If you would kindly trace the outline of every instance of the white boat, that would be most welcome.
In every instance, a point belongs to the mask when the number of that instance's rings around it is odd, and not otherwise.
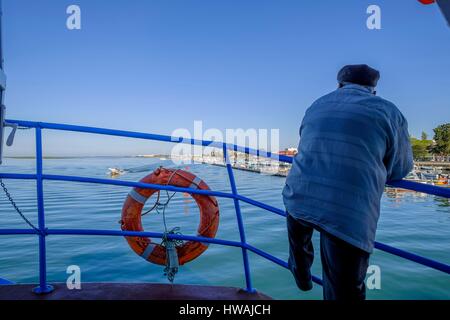
[[[112,176],[118,176],[124,174],[125,172],[124,170],[117,168],[108,168],[109,172],[107,173]]]

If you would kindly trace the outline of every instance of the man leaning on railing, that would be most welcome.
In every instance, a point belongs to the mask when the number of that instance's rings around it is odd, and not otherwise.
[[[295,157],[283,191],[283,200],[288,213],[287,222],[290,250],[289,266],[300,289],[306,291],[312,288],[311,274],[310,270],[314,256],[313,246],[311,240],[314,228],[320,232],[320,249],[323,274],[323,291],[324,299],[353,300],[365,299],[365,278],[369,261],[369,257],[373,250],[378,218],[380,213],[380,202],[386,181],[402,179],[413,169],[413,162],[406,119],[393,103],[376,96],[375,88],[380,76],[379,72],[366,65],[349,65],[341,69],[338,75],[339,88],[333,92],[320,98],[307,110],[300,128],[300,137],[299,152]]]

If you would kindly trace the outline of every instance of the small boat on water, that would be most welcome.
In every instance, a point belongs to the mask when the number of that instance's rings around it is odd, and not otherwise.
[[[448,185],[449,175],[447,174],[443,174],[439,168],[427,167],[419,167],[415,166],[414,170],[409,173],[405,180],[435,185],[439,185],[443,186]]]
[[[115,176],[119,176],[124,174],[125,172],[124,170],[117,168],[108,168],[109,171],[108,174],[113,177]]]
[[[442,175],[440,175],[440,176],[436,182],[435,185],[442,186],[449,186],[449,176],[447,175],[448,176]]]
[[[449,182],[449,175],[438,173],[434,174],[429,172],[423,173],[420,169],[416,168],[408,174],[404,179],[405,180],[424,184],[437,186],[442,187],[450,187]],[[390,195],[398,193],[416,193],[416,191],[401,188],[386,186],[385,191]],[[431,170],[435,170],[432,167]]]

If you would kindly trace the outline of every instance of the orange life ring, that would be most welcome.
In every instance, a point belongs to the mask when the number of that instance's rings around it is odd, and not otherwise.
[[[125,200],[122,211],[121,226],[122,230],[127,231],[143,231],[141,216],[145,202],[155,193],[160,190],[154,189],[133,188]],[[144,183],[175,186],[186,188],[194,188],[202,190],[210,190],[207,184],[192,173],[182,170],[169,169],[160,167],[152,173],[143,178],[140,182]],[[197,235],[203,237],[214,238],[217,232],[219,223],[219,207],[216,197],[196,194],[190,194],[199,206],[200,212],[200,223],[198,228]],[[125,237],[129,245],[135,252],[146,260],[159,265],[166,265],[166,249],[161,244],[153,242],[150,238],[144,237]],[[177,247],[179,266],[193,260],[202,254],[208,248],[208,244],[194,241],[188,241]]]

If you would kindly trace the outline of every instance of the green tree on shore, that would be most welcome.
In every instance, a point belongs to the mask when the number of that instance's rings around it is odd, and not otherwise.
[[[422,140],[416,139],[418,138],[411,137],[410,140],[412,148],[413,156],[414,160],[422,160],[426,158],[431,156],[430,151],[431,146],[433,145],[433,141],[431,140],[424,140],[422,135]]]
[[[446,123],[439,126],[433,130],[434,132],[434,143],[430,148],[431,153],[435,155],[442,156],[446,156],[450,155],[450,123]]]
[[[422,131],[421,136],[421,140],[424,140],[422,141],[428,140],[428,136],[426,132]]]

